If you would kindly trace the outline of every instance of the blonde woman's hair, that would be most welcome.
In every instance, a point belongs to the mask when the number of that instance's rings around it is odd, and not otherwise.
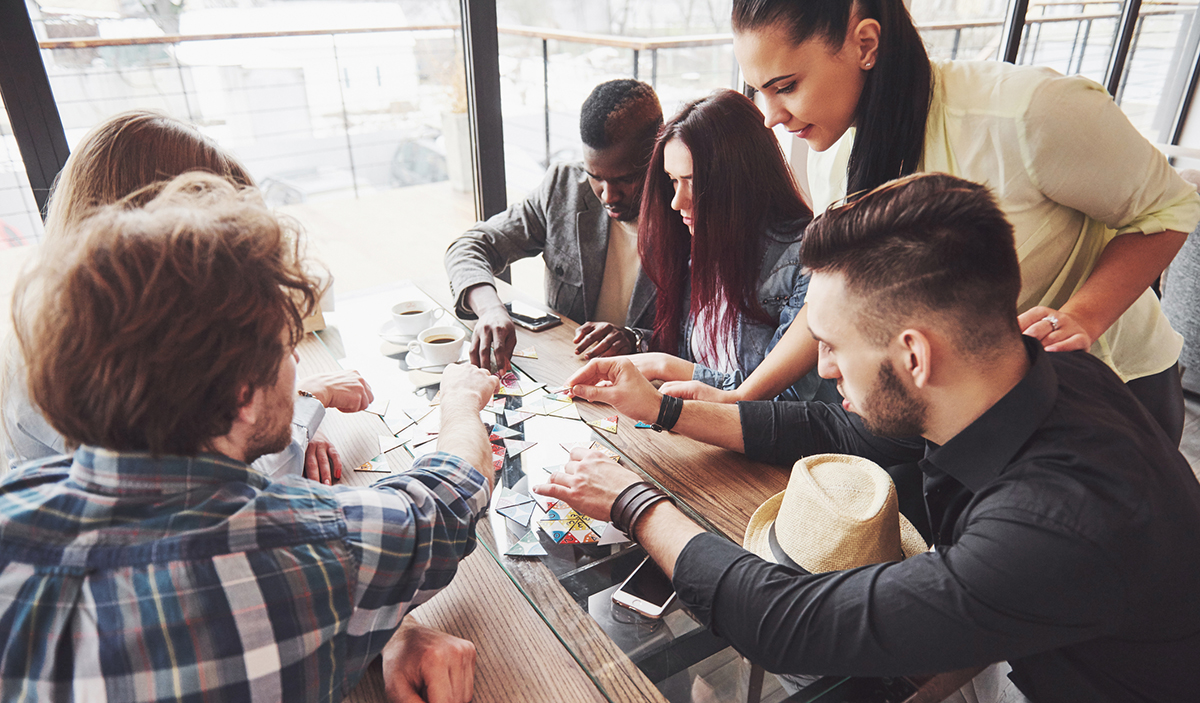
[[[48,238],[72,235],[81,221],[95,208],[113,204],[153,184],[170,180],[189,171],[205,171],[222,178],[237,186],[254,186],[253,180],[240,162],[192,125],[160,113],[146,110],[134,110],[115,115],[91,130],[73,151],[57,178],[47,206],[45,229]]]

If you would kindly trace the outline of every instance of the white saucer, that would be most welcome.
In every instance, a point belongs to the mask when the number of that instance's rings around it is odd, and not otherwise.
[[[411,335],[401,334],[396,327],[395,320],[387,320],[379,329],[378,334],[383,340],[393,344],[402,345],[406,345],[411,341],[416,340],[416,335]]]
[[[428,365],[425,359],[419,355],[419,352],[410,352],[406,358],[406,364],[409,371],[422,371],[430,373],[438,374],[442,373],[449,364],[432,365]]]

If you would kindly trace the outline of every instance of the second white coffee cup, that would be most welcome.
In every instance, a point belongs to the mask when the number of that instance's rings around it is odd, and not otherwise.
[[[454,363],[459,360],[466,332],[461,328],[453,326],[437,326],[423,330],[417,335],[417,339],[409,343],[408,347],[410,352],[419,354],[426,363],[423,365],[436,366]]]
[[[426,300],[415,299],[399,302],[392,307],[393,320],[397,330],[401,335],[414,336],[431,326],[436,320],[440,319],[443,309]]]

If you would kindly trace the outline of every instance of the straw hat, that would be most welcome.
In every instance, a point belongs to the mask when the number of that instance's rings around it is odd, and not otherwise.
[[[802,568],[811,573],[841,570],[887,561],[897,561],[925,551],[927,547],[919,532],[898,510],[895,487],[889,475],[874,462],[858,457],[835,454],[806,456],[795,464],[786,490],[767,500],[755,512],[747,525],[744,547],[769,561]]]

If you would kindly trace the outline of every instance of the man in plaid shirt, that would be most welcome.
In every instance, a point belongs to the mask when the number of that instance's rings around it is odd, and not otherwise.
[[[477,413],[496,390],[496,379],[472,367],[450,367],[444,376],[439,452],[417,460],[411,471],[383,479],[371,488],[328,487],[296,476],[274,482],[247,464],[288,444],[295,389],[295,345],[319,291],[286,224],[270,214],[253,191],[240,193],[214,176],[180,176],[143,207],[126,202],[98,211],[79,232],[45,243],[38,265],[23,277],[13,300],[14,321],[32,398],[54,428],[79,447],[75,454],[8,474],[0,488],[0,699],[128,701],[223,700],[252,701],[338,701],[351,690],[371,660],[384,651],[390,689],[438,685],[447,700],[469,700],[474,649],[438,644],[438,636],[405,627],[392,639],[407,611],[445,587],[475,545],[475,524],[488,499],[489,479],[474,466],[490,466],[490,449]]]

